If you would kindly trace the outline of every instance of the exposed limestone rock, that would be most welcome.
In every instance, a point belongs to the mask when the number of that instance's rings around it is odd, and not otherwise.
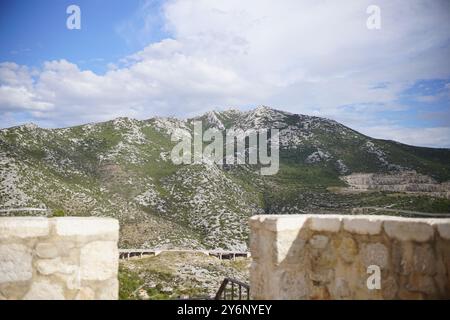
[[[450,183],[439,183],[430,177],[425,175],[419,174],[414,171],[402,171],[397,173],[384,174],[372,173],[355,173],[342,177],[343,180],[348,183],[352,190],[366,191],[370,190],[399,192],[417,192],[436,193],[436,195],[447,197],[450,190]]]

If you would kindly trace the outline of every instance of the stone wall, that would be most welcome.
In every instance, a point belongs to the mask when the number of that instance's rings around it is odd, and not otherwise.
[[[118,250],[117,246],[119,226],[117,220],[108,218],[78,217],[44,218],[38,217],[1,217],[0,222],[0,299],[118,299]]]
[[[309,215],[261,215],[250,218],[251,237],[250,247],[253,260],[250,272],[251,295],[255,299],[440,299],[450,299],[450,219],[424,219],[381,216]],[[379,274],[379,287],[373,286],[374,280]]]

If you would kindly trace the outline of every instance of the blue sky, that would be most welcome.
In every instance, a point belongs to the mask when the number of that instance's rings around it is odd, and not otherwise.
[[[162,24],[156,18],[151,32],[143,39],[146,43],[135,39],[129,40],[127,33],[133,33],[132,27],[142,27],[142,21],[139,21],[138,11],[142,2],[134,0],[129,1],[113,0],[108,1],[102,0],[7,0],[0,2],[0,37],[2,44],[0,51],[0,61],[13,61],[19,64],[38,67],[46,61],[64,59],[77,64],[83,69],[89,69],[99,73],[105,73],[108,62],[115,62],[121,58],[144,48],[146,44],[159,41],[169,35],[162,30]],[[82,20],[82,30],[70,30],[66,28],[66,20],[68,16],[65,9],[72,4],[76,4],[81,8]],[[151,4],[155,13],[157,13],[161,3],[153,0]]]
[[[61,127],[125,116],[143,119],[157,115],[187,117],[200,114],[211,109],[221,110],[232,107],[244,110],[260,105],[267,105],[283,110],[332,118],[368,135],[423,146],[450,147],[450,2],[446,0],[377,1],[381,14],[381,29],[369,30],[366,25],[368,16],[366,9],[373,2],[364,0],[326,1],[304,1],[286,0],[282,4],[266,0],[210,0],[133,1],[105,0],[2,0],[0,7],[0,128],[32,122],[44,127]],[[81,8],[81,30],[66,29],[67,8],[72,3]]]

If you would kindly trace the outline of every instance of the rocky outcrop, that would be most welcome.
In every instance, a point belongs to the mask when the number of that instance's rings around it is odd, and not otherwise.
[[[374,190],[377,191],[404,192],[436,193],[434,195],[450,198],[450,182],[443,183],[439,183],[429,176],[420,174],[414,171],[402,171],[404,172],[386,174],[374,173],[354,173],[341,178],[349,185],[349,190],[366,191]]]
[[[382,216],[308,215],[261,215],[250,218],[251,236],[251,253],[253,260],[250,271],[251,294],[254,299],[450,299],[450,219],[425,219]]]

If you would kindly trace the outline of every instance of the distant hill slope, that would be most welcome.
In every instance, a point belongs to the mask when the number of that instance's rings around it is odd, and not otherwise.
[[[121,246],[220,248],[245,250],[248,235],[247,220],[250,215],[266,212],[290,213],[306,211],[321,212],[349,210],[352,206],[377,202],[390,204],[393,198],[371,195],[351,195],[329,192],[327,188],[347,186],[341,177],[355,173],[394,173],[413,170],[428,177],[434,183],[450,180],[450,150],[413,147],[390,141],[372,139],[334,121],[322,118],[293,114],[265,107],[260,107],[247,112],[232,110],[217,112],[213,111],[193,119],[154,118],[141,121],[125,118],[120,118],[106,122],[59,129],[43,129],[31,124],[0,130],[0,207],[39,206],[63,210],[70,215],[104,215],[117,217],[121,222]],[[251,165],[225,169],[214,164],[174,165],[170,159],[170,153],[176,142],[171,142],[171,135],[192,135],[194,119],[202,121],[205,128],[214,127],[221,130],[230,128],[249,129],[280,128],[280,170],[275,176],[259,176]],[[439,203],[440,209],[445,211],[447,203]]]

